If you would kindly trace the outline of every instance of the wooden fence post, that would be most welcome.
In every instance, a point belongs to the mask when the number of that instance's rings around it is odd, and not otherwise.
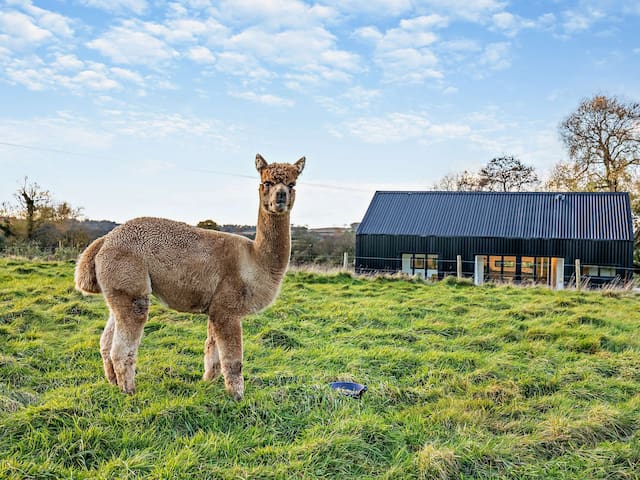
[[[343,268],[346,269],[348,268],[348,252],[344,252],[343,257]]]
[[[457,277],[458,279],[462,279],[462,259],[461,255],[457,255]]]
[[[576,259],[575,262],[575,270],[576,286],[577,290],[581,290],[581,263],[580,259]]]

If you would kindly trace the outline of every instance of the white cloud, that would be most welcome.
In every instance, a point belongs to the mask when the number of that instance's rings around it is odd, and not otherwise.
[[[138,15],[144,13],[147,9],[147,4],[146,0],[81,0],[82,3],[88,6],[104,10],[110,12],[118,13],[119,12],[130,11]]]
[[[114,136],[100,129],[96,129],[93,123],[79,115],[71,115],[66,112],[58,112],[49,116],[41,117],[35,117],[23,120],[0,118],[0,137],[15,143],[38,147],[51,148],[76,152],[98,148],[104,148],[110,145]]]
[[[218,54],[217,57],[215,67],[218,71],[232,75],[244,77],[248,80],[259,82],[269,81],[275,78],[275,74],[264,68],[260,64],[254,57],[243,53],[231,52],[226,51]]]
[[[206,64],[210,64],[215,62],[215,57],[208,48],[201,46],[192,47],[187,51],[186,56],[193,61],[197,63]]]
[[[50,31],[38,26],[31,17],[16,11],[0,11],[0,32],[0,45],[4,45],[10,48],[23,48],[27,46],[42,44],[54,36]]]
[[[43,9],[35,6],[28,0],[24,0],[19,2],[18,2],[26,12],[33,16],[40,26],[50,31],[57,36],[66,37],[71,37],[74,32],[71,26],[72,21],[68,18],[60,14]]]
[[[144,31],[145,27],[150,28],[150,26],[131,21],[126,21],[120,26],[112,27],[100,37],[87,43],[87,47],[97,50],[104,56],[108,57],[116,63],[145,65],[150,66],[166,62],[177,57],[179,53],[162,40]]]
[[[10,82],[22,85],[30,90],[38,91],[61,88],[67,89],[76,94],[94,93],[98,91],[108,91],[121,89],[121,84],[116,79],[120,79],[141,84],[143,80],[141,76],[134,72],[116,67],[109,68],[104,64],[90,61],[84,62],[73,55],[56,55],[55,60],[48,64],[39,57],[34,55],[23,58],[14,58],[9,60],[5,66],[6,77]]]
[[[398,16],[406,13],[412,10],[414,2],[411,0],[352,0],[348,1],[340,0],[326,0],[326,2],[342,12],[353,15],[359,15],[366,14],[379,17]]]
[[[117,77],[123,80],[138,84],[143,84],[144,80],[142,76],[136,72],[130,70],[117,67],[111,67],[110,72]]]
[[[478,59],[477,65],[481,74],[483,69],[496,70],[503,70],[511,66],[510,53],[510,43],[506,42],[498,42],[486,45],[482,53]]]
[[[483,22],[494,13],[503,9],[507,3],[506,1],[489,0],[476,0],[472,1],[464,0],[423,0],[425,4],[432,8],[437,12],[441,12],[448,16],[452,16],[475,22]]]
[[[526,29],[549,28],[556,22],[555,15],[551,13],[544,14],[535,19],[527,19],[520,16],[512,14],[506,11],[502,11],[493,15],[491,19],[492,21],[492,29],[500,31],[506,35],[512,37],[517,35],[522,30]]]
[[[248,91],[246,92],[229,92],[229,95],[232,97],[241,99],[270,106],[285,107],[291,107],[296,103],[292,100],[270,94],[264,94]]]
[[[59,70],[77,70],[83,68],[84,62],[78,59],[75,55],[71,54],[56,54],[56,59],[51,65],[54,69]]]
[[[312,27],[304,30],[290,29],[277,32],[272,32],[260,27],[251,27],[233,36],[226,41],[224,55],[230,56],[234,55],[246,57],[262,68],[285,69],[285,74],[294,73],[298,76],[298,81],[303,78],[299,74],[310,75],[314,82],[327,81],[344,81],[350,79],[353,74],[363,71],[360,57],[354,53],[336,48],[336,37],[322,27]],[[222,59],[223,54],[217,56]]]
[[[168,42],[173,44],[178,43],[193,43],[202,42],[208,44],[220,44],[229,34],[228,28],[223,25],[211,17],[205,20],[193,18],[180,18],[168,20],[165,25],[147,23],[150,33],[163,37]]]
[[[118,82],[108,77],[106,73],[100,69],[94,70],[84,70],[80,72],[75,76],[70,79],[72,83],[93,90],[112,90],[120,87]]]
[[[107,110],[100,126],[114,136],[122,135],[139,139],[154,139],[167,138],[180,139],[196,137],[227,145],[233,144],[232,139],[238,130],[237,126],[211,118],[203,118],[176,113],[169,113],[128,110]]]
[[[375,89],[367,89],[360,86],[356,86],[348,89],[343,93],[337,96],[332,97],[320,96],[315,98],[316,102],[323,106],[326,109],[331,112],[344,115],[354,109],[359,110],[364,110],[368,109],[373,101],[381,96],[382,91]]]
[[[316,4],[310,5],[298,0],[224,0],[218,7],[219,15],[233,23],[245,25],[259,25],[268,29],[285,27],[296,28],[304,28],[314,25],[319,25],[337,16],[335,9],[329,6]]]
[[[429,79],[443,79],[443,74],[439,67],[439,60],[432,48],[433,44],[438,40],[438,36],[432,30],[436,28],[442,28],[448,24],[448,19],[439,15],[430,15],[401,20],[398,27],[390,29],[383,33],[372,27],[365,27],[356,31],[355,35],[362,39],[373,41],[375,45],[374,62],[383,70],[385,79],[392,82],[405,83],[421,83]]]
[[[346,132],[367,143],[380,144],[384,143],[401,142],[409,140],[417,140],[425,142],[439,141],[468,135],[471,131],[469,126],[462,124],[447,123],[439,124],[434,124],[424,115],[400,113],[395,112],[383,117],[362,117],[344,123],[339,130]]]

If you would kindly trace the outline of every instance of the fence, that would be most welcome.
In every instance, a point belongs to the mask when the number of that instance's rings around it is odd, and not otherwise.
[[[433,274],[429,274],[430,270],[426,267],[417,269],[403,269],[403,262],[401,258],[368,257],[357,257],[355,267],[356,272],[362,274],[397,274],[401,272],[410,275],[418,275],[428,280],[438,281],[450,276],[454,276],[460,279],[472,279],[474,283],[478,281],[475,261],[463,260],[459,257],[455,260],[437,260],[437,267],[432,270]],[[640,269],[614,265],[598,268],[597,273],[593,273],[594,267],[581,265],[580,259],[575,262],[564,264],[562,275],[557,277],[557,281],[562,279],[562,288],[632,288],[640,286]],[[482,282],[499,283],[510,283],[524,285],[544,285],[555,286],[556,279],[552,278],[551,269],[544,275],[536,275],[532,272],[526,272],[530,266],[530,262],[513,262],[509,271],[494,272],[485,267],[481,277]],[[384,267],[368,268],[358,262],[369,263],[372,261]],[[601,274],[606,271],[606,275]]]
[[[38,245],[30,244],[22,244],[20,245],[10,245],[0,249],[0,257],[18,257],[30,259],[57,260],[63,261],[68,260],[75,260],[83,250],[85,248],[79,247],[67,247],[63,246],[55,247],[42,247]]]
[[[354,271],[360,274],[398,274],[402,272],[411,275],[417,272],[403,272],[402,259],[398,258],[368,257],[355,258],[345,252],[341,255],[319,255],[295,256],[290,265],[299,267],[312,266],[335,268]],[[577,289],[598,287],[603,288],[631,288],[640,286],[640,269],[617,266],[608,266],[615,271],[615,275],[597,275],[590,271],[592,267],[583,265],[578,259],[575,264],[565,264],[562,278],[564,287]],[[55,260],[60,261],[75,260],[84,249],[80,247],[66,247],[62,246],[45,248],[31,244],[7,246],[0,249],[0,257],[18,257],[30,259]],[[462,260],[459,255],[456,260],[438,260],[436,275],[426,276],[427,269],[421,269],[426,280],[435,281],[451,276],[459,278],[476,280],[475,262]],[[529,275],[522,275],[523,262],[516,262],[511,272],[497,274],[486,269],[482,278],[483,282],[498,283],[511,283],[524,285],[551,284],[548,278],[539,279]],[[357,265],[355,260],[372,260],[379,261],[391,267],[370,269]]]

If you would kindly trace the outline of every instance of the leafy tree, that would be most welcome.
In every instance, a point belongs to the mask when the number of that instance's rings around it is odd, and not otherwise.
[[[218,224],[214,221],[210,219],[209,219],[198,222],[197,227],[210,230],[220,230],[220,228]]]
[[[514,156],[509,156],[495,157],[484,167],[480,171],[478,177],[481,188],[490,191],[523,191],[528,187],[537,185],[539,180],[534,168],[524,164]]]
[[[640,163],[640,103],[636,102],[625,103],[617,98],[597,95],[592,98],[583,100],[575,111],[562,121],[559,128],[560,135],[568,151],[570,159],[574,162],[574,173],[578,180],[593,190],[623,191],[631,180],[632,174]]]

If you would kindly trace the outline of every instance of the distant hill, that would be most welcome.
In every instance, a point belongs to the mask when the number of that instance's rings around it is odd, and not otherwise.
[[[118,223],[106,220],[83,220],[81,221],[72,221],[70,227],[70,228],[81,229],[85,231],[91,241],[106,234],[119,225]]]

